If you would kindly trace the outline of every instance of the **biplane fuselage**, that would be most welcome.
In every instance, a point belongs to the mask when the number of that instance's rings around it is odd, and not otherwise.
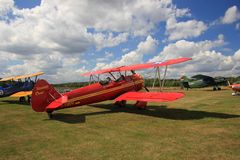
[[[237,95],[238,92],[240,92],[240,83],[236,83],[231,85],[230,86],[234,92],[234,93],[231,94],[233,95]]]
[[[34,86],[34,82],[32,81],[27,81],[23,82],[19,81],[9,81],[8,83],[3,85],[4,86],[0,86],[0,98],[2,97],[6,97],[14,94],[21,91],[30,91],[32,90]]]
[[[68,97],[68,102],[58,109],[63,108],[65,108],[77,106],[90,104],[104,101],[108,100],[112,100],[124,93],[131,91],[138,91],[142,89],[144,82],[142,78],[139,74],[135,74],[130,76],[126,76],[122,79],[118,81],[113,81],[109,82],[106,84],[96,83],[80,88],[64,94],[62,95]]]
[[[60,94],[56,92],[54,88],[44,80],[39,80],[33,91],[32,98],[32,107],[35,111],[40,112],[46,112],[50,113],[56,110],[67,108],[95,103],[114,99],[120,95],[127,92],[132,91],[137,91],[141,90],[144,84],[143,78],[138,74],[133,74],[133,75],[122,77],[114,81],[104,82],[99,82],[91,84],[87,86],[76,89],[66,93]]]

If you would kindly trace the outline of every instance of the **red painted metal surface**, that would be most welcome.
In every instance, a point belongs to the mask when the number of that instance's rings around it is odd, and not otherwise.
[[[161,62],[154,62],[142,64],[138,64],[126,66],[118,67],[109,69],[105,69],[96,71],[93,71],[82,74],[83,76],[87,76],[95,74],[100,74],[112,72],[123,71],[138,70],[142,69],[146,69],[156,67],[166,66],[180,63],[190,60],[192,59],[190,58],[176,58],[178,59],[173,59]]]
[[[232,84],[231,86],[232,90],[236,92],[240,92],[240,84]]]
[[[153,102],[164,102],[171,101],[184,97],[184,93],[180,92],[128,92],[124,94],[123,94],[114,100],[117,100],[115,101],[130,100],[138,101]]]
[[[39,112],[44,112],[47,106],[53,101],[61,97],[62,95],[57,92],[47,81],[40,79],[39,79],[34,87],[32,94],[31,102],[32,108],[34,111]]]
[[[180,63],[190,60],[192,59],[190,58],[176,58],[178,59],[173,59],[161,62],[156,62],[141,64],[132,65],[128,66],[124,66],[119,69],[122,71],[133,70],[146,69],[156,67],[166,66]]]
[[[95,103],[107,100],[111,100],[115,98],[124,93],[131,91],[137,91],[142,89],[144,82],[141,76],[137,74],[133,74],[132,76],[127,76],[122,80],[117,82],[113,81],[105,85],[102,85],[99,83],[92,84],[85,87],[79,88],[63,94],[58,93],[53,87],[44,80],[38,80],[33,90],[32,103],[32,108],[37,112],[45,112],[43,111],[50,112],[60,109],[73,107],[78,106]]]

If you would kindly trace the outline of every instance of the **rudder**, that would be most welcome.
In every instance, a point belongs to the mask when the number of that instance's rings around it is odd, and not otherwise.
[[[47,81],[43,79],[39,79],[36,83],[33,89],[31,101],[32,109],[37,112],[45,112],[46,110],[46,108],[50,103],[59,98],[63,96],[62,95],[54,89],[52,85],[47,82]]]

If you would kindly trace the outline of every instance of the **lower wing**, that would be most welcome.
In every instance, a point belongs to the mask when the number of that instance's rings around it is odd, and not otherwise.
[[[173,101],[178,99],[184,97],[184,93],[180,92],[128,92],[126,93],[125,93],[116,98],[115,101],[130,100],[142,101],[149,102],[162,102]]]
[[[32,95],[32,91],[21,91],[19,92],[18,92],[14,94],[13,94],[9,97],[21,97],[28,96]]]

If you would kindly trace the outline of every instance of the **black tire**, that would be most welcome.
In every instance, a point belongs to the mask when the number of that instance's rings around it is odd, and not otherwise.
[[[121,108],[126,106],[126,100],[121,100],[123,101],[118,101],[114,104]]]
[[[26,98],[24,97],[20,97],[19,100],[19,102],[23,103],[26,102]]]
[[[30,105],[31,103],[31,98],[32,97],[28,96],[27,101]]]

